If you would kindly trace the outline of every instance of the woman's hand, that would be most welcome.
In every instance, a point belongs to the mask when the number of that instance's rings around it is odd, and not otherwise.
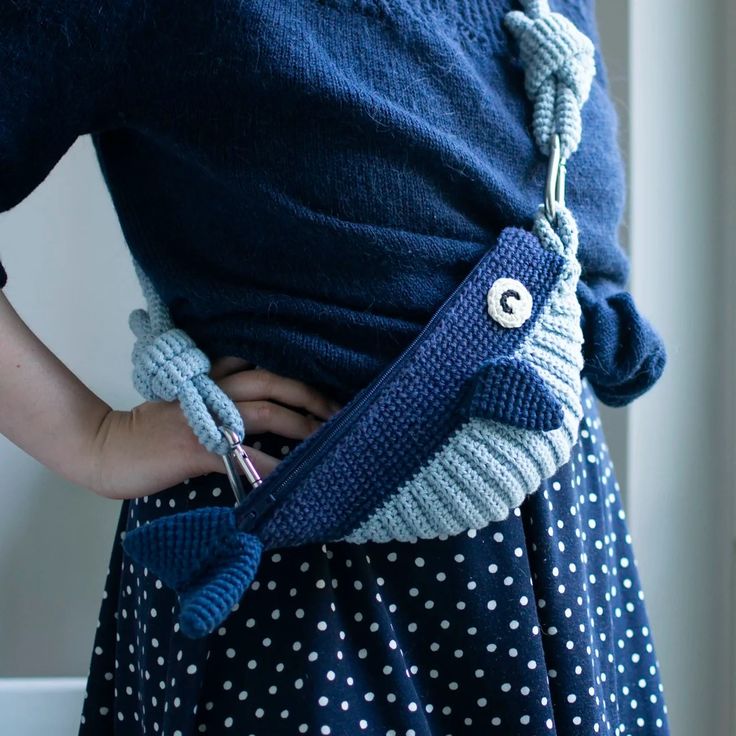
[[[146,401],[129,411],[111,410],[103,419],[95,436],[91,450],[93,459],[91,477],[85,485],[100,495],[116,499],[134,498],[158,492],[192,477],[212,472],[225,473],[222,457],[203,448],[189,426],[178,402]],[[306,384],[274,373],[241,360],[236,362],[229,358],[216,362],[209,375],[235,403],[245,421],[246,441],[249,435],[270,432],[289,438],[303,439],[315,432],[340,406]],[[265,478],[281,460],[249,446],[246,442],[245,447],[261,477]]]

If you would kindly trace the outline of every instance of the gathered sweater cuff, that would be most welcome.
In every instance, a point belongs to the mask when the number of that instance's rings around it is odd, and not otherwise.
[[[582,312],[581,325],[584,337],[583,352],[585,363],[582,374],[588,379],[597,397],[605,404],[615,407],[625,406],[650,389],[662,374],[668,357],[662,339],[645,317],[639,313],[631,294],[618,288],[607,288],[603,284],[594,288],[581,280],[577,290]]]

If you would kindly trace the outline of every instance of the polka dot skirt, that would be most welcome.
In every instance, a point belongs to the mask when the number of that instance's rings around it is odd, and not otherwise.
[[[192,478],[166,491],[123,504],[96,631],[79,736],[158,734],[168,736],[199,734],[271,736],[305,734],[392,736],[459,736],[463,734],[668,734],[667,719],[659,671],[617,483],[590,388],[584,383],[585,415],[572,459],[505,521],[452,537],[408,543],[317,544],[265,553],[257,578],[220,628],[204,639],[190,640],[178,631],[176,595],[151,573],[124,556],[120,543],[125,531],[160,515],[233,501],[226,475],[214,473]],[[248,438],[270,454],[286,454],[298,441],[267,434]]]

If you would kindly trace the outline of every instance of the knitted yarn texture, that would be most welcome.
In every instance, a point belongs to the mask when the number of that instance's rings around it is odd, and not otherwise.
[[[211,365],[209,358],[184,331],[174,326],[171,316],[140,265],[133,262],[148,304],[148,310],[137,309],[130,313],[129,325],[137,338],[132,353],[134,386],[145,399],[170,401],[178,400],[189,425],[203,446],[209,451],[225,454],[228,449],[228,443],[216,420],[232,429],[242,438],[245,432],[243,419],[235,404],[208,375]]]
[[[370,386],[287,455],[257,489],[234,508],[208,508],[166,516],[129,531],[123,543],[127,554],[171,584],[180,595],[182,632],[197,637],[214,620],[224,618],[250,584],[242,571],[256,568],[261,550],[342,539],[355,542],[437,537],[502,519],[570,456],[582,410],[579,397],[582,336],[575,287],[579,272],[575,223],[567,209],[559,210],[556,233],[540,207],[533,231],[509,227],[406,352]],[[487,298],[498,282],[511,286],[500,295],[510,311],[524,307],[513,295],[526,290],[532,303],[531,314],[516,327],[492,317]]]
[[[578,148],[582,134],[581,108],[589,96],[594,74],[594,47],[592,41],[582,33],[563,15],[550,12],[548,0],[528,0],[522,3],[526,11],[511,11],[506,15],[505,24],[518,41],[522,63],[525,69],[525,87],[528,97],[534,101],[533,128],[536,143],[545,155],[550,155],[550,140],[554,133],[560,134],[563,163]]]
[[[561,14],[551,12],[547,0],[521,0],[526,12],[510,10],[504,22],[518,40],[525,72],[527,94],[534,102],[534,134],[542,151],[549,154],[549,139],[553,133],[559,134],[562,145],[562,165],[578,147],[581,137],[581,108],[587,99],[595,72],[593,43]],[[189,424],[206,447],[224,454],[228,445],[213,421],[207,418],[207,408],[211,407],[223,421],[237,431],[242,439],[245,429],[237,409],[205,374],[209,368],[206,357],[183,333],[172,328],[172,319],[140,265],[135,262],[135,268],[149,305],[150,319],[142,309],[131,313],[130,325],[139,338],[133,352],[135,386],[148,399],[179,400]],[[576,258],[577,246],[571,257]]]
[[[573,117],[586,89],[575,33],[557,40],[544,27],[566,22],[543,11],[557,10],[594,42],[597,73],[584,108],[586,132],[568,176],[567,201],[580,227],[578,255],[582,270],[578,288],[585,341],[583,374],[606,403],[625,404],[651,387],[663,369],[662,341],[625,294],[629,263],[617,237],[625,203],[625,167],[617,145],[616,114],[598,41],[594,0],[553,0],[504,23],[512,0],[443,2],[424,0],[307,0],[297,3],[254,2],[100,3],[87,0],[0,3],[0,212],[13,207],[39,185],[78,137],[89,133],[129,251],[154,285],[175,322],[211,360],[230,354],[313,386],[343,404],[365,386],[414,338],[445,298],[494,242],[505,225],[531,223],[544,185],[544,149],[550,115]],[[573,124],[561,133],[563,160],[576,137]],[[538,60],[543,65],[526,79],[524,69]],[[536,96],[534,112],[528,107],[524,89]],[[8,276],[0,269],[0,288]]]

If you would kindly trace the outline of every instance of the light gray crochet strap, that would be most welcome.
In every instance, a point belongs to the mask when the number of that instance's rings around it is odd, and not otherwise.
[[[536,143],[545,155],[550,155],[553,135],[557,133],[560,138],[562,166],[578,147],[582,132],[581,110],[589,95],[595,74],[594,43],[562,14],[550,11],[548,0],[519,0],[525,11],[515,10],[506,14],[504,22],[519,44],[520,60],[525,70],[525,88],[527,95],[534,103],[533,130]]]
[[[208,374],[211,367],[209,359],[184,331],[174,326],[169,311],[157,293],[152,283],[135,258],[133,262],[149,310],[134,309],[129,316],[129,326],[137,338],[132,353],[134,387],[145,399],[171,401],[178,399],[188,423],[200,442],[207,450],[224,455],[230,450],[230,443],[219,427],[225,426],[235,431],[242,440],[245,434],[243,419],[234,403]]]

